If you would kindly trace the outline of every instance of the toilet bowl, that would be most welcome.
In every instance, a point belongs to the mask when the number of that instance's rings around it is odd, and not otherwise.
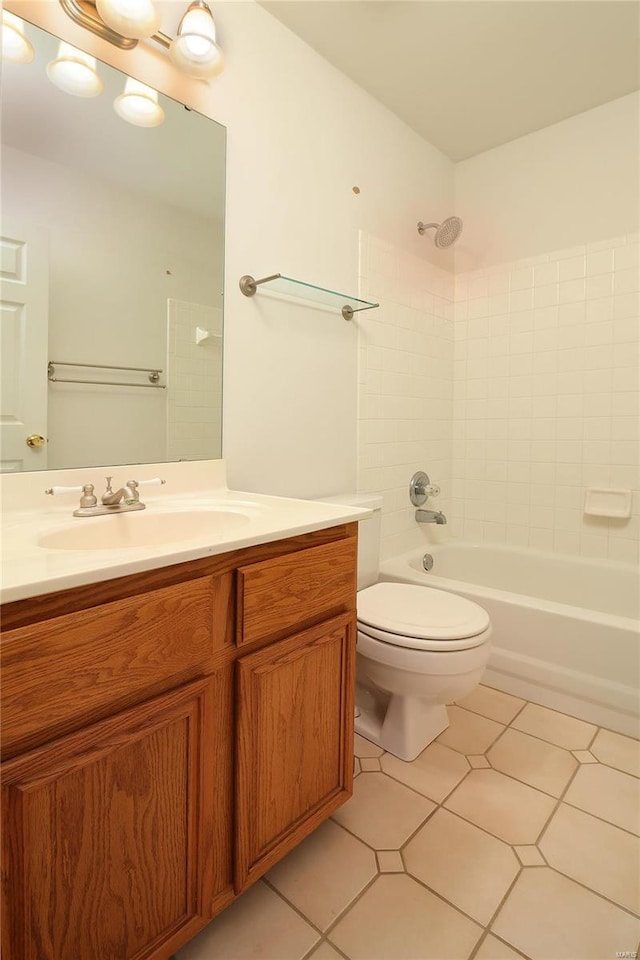
[[[412,760],[449,725],[446,704],[469,693],[479,682],[489,657],[491,628],[488,614],[480,606],[457,595],[411,584],[379,582],[358,592],[357,670],[356,701],[359,712],[355,722],[356,732],[403,760]]]
[[[328,498],[342,504],[367,507],[373,511],[372,518],[359,521],[358,536],[357,657],[355,729],[357,733],[403,760],[414,760],[449,724],[446,704],[469,693],[480,681],[490,654],[491,626],[489,616],[481,606],[456,594],[413,584],[378,582],[382,497],[353,494]]]

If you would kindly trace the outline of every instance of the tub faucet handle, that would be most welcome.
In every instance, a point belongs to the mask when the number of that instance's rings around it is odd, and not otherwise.
[[[409,492],[411,503],[417,507],[421,507],[430,496],[437,497],[440,493],[440,486],[437,484],[432,484],[429,477],[425,471],[418,471],[411,477]]]

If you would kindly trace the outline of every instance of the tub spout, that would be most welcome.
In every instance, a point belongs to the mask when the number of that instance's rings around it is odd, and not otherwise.
[[[424,523],[435,523],[439,525],[447,524],[446,516],[441,512],[422,509],[417,509],[415,512],[415,518],[417,522]]]

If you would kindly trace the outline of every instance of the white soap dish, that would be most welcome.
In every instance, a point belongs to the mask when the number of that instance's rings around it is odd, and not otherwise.
[[[629,518],[631,514],[631,499],[632,493],[630,489],[594,488],[588,488],[586,492],[584,510],[585,514],[593,516],[617,518]]]

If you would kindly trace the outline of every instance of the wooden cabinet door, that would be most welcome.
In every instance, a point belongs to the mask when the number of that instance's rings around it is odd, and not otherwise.
[[[236,844],[235,871],[236,893],[243,891],[351,795],[353,768],[353,694],[355,655],[355,618],[344,614],[241,658],[237,663],[237,694]]]
[[[214,776],[210,756],[214,747],[216,695],[220,677],[197,681],[5,763],[2,768],[2,795],[4,815],[3,898],[3,956],[8,960],[129,960],[167,956],[209,921],[214,891]]]

